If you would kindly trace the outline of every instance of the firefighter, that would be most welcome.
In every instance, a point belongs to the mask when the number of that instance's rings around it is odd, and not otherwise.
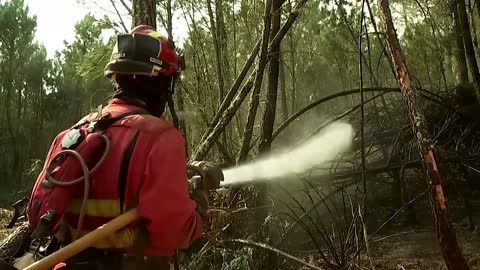
[[[189,191],[187,177],[185,142],[180,132],[164,118],[165,107],[173,92],[174,81],[179,75],[181,68],[179,56],[172,43],[152,27],[142,25],[133,29],[129,34],[119,34],[110,60],[105,69],[105,75],[112,80],[114,87],[114,96],[102,110],[100,114],[113,116],[125,115],[103,131],[109,137],[111,146],[101,165],[91,174],[88,200],[82,213],[84,217],[79,236],[74,234],[82,207],[82,193],[78,192],[66,208],[61,227],[54,236],[64,245],[104,224],[128,209],[137,207],[142,220],[126,228],[106,239],[98,241],[95,246],[84,251],[67,260],[64,269],[171,269],[174,252],[178,249],[189,247],[193,241],[201,236],[208,207],[208,198],[205,191],[218,187],[223,175],[217,166],[209,162],[198,162],[192,163],[204,173],[204,189]],[[60,144],[60,140],[55,140],[51,147],[55,144]],[[79,121],[92,118],[92,114]]]

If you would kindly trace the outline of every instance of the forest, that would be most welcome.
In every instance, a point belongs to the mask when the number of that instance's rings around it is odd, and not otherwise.
[[[34,40],[37,22],[24,0],[5,0],[0,2],[0,136],[0,207],[8,210],[0,213],[3,228],[11,217],[12,203],[29,196],[53,137],[113,97],[112,83],[102,73],[111,56],[116,34],[127,32],[136,25],[147,24],[155,27],[175,42],[185,55],[186,68],[176,83],[174,101],[167,114],[186,138],[189,159],[214,161],[226,168],[254,161],[288,147],[295,147],[337,121],[351,123],[355,134],[351,149],[318,168],[327,173],[315,174],[315,168],[294,177],[222,188],[209,194],[212,217],[203,237],[190,248],[177,251],[181,269],[480,269],[480,243],[478,239],[480,216],[480,142],[478,138],[480,130],[480,0],[202,0],[78,0],[85,7],[101,11],[87,15],[75,25],[75,39],[50,57],[44,45]],[[11,227],[1,234],[6,237],[12,231]]]

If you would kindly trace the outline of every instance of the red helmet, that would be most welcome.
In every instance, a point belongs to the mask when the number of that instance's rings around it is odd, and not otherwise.
[[[111,60],[106,66],[104,70],[105,76],[110,77],[114,74],[128,74],[135,75],[158,76],[161,74],[165,76],[176,75],[181,71],[181,66],[183,62],[183,58],[178,54],[173,43],[168,39],[158,32],[152,27],[145,25],[140,25],[131,30],[129,34],[121,34],[117,36],[117,41],[112,53]]]

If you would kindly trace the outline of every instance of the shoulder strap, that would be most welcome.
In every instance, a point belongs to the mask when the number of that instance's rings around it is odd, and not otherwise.
[[[97,121],[94,125],[94,131],[101,130],[105,130],[108,128],[117,121],[125,117],[132,115],[141,115],[150,114],[150,113],[143,109],[138,109],[140,110],[134,110],[123,113],[120,114],[114,117],[108,117],[110,116],[103,117]]]
[[[123,207],[125,199],[125,194],[128,171],[129,164],[133,150],[140,132],[138,129],[127,147],[124,151],[120,167],[119,176],[117,187],[117,191],[120,203],[120,212],[123,213]],[[150,114],[149,112],[143,109],[138,109],[122,113],[114,117],[103,117],[95,123],[94,127],[94,131],[99,130],[105,130],[115,123],[117,121],[125,117],[132,115],[141,115]]]
[[[120,210],[122,214],[123,212],[123,207],[125,199],[126,184],[127,180],[128,172],[129,165],[132,153],[136,143],[138,137],[140,132],[141,131],[137,130],[133,138],[125,150],[122,158],[117,187],[117,190],[120,203]]]

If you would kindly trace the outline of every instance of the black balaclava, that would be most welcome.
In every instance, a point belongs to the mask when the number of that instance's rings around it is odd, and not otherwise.
[[[115,79],[116,84],[115,87],[114,98],[118,98],[130,103],[143,107],[146,110],[153,115],[159,117],[164,113],[167,102],[171,95],[172,77],[170,76],[157,76],[153,77],[143,76],[137,76],[134,78],[133,76],[117,75]]]

